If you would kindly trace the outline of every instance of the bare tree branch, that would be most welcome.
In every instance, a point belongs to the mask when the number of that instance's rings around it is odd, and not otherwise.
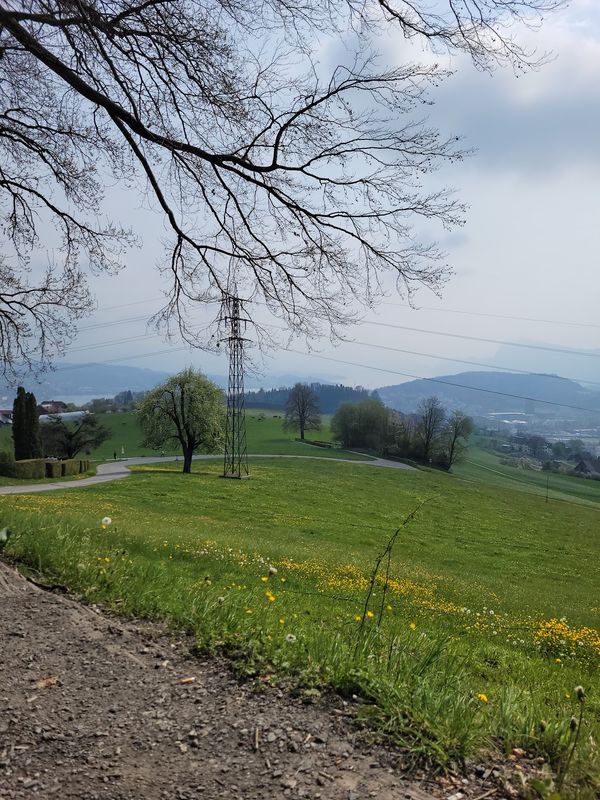
[[[138,3],[121,0],[1,0],[0,7],[0,207],[8,250],[1,270],[8,293],[0,293],[5,365],[25,360],[42,362],[67,344],[74,320],[90,306],[81,274],[88,265],[97,270],[116,270],[131,237],[125,229],[99,220],[107,173],[147,193],[166,218],[171,234],[163,267],[173,289],[155,321],[169,330],[172,323],[187,342],[207,347],[206,332],[198,332],[189,318],[197,302],[219,302],[233,275],[240,295],[264,305],[296,332],[308,335],[336,328],[353,317],[357,306],[376,302],[386,272],[396,276],[399,290],[408,293],[421,284],[438,292],[450,272],[436,246],[418,241],[412,227],[421,217],[451,227],[461,223],[463,208],[446,188],[426,191],[422,182],[427,173],[465,156],[457,137],[445,137],[422,121],[431,89],[448,74],[438,67],[410,64],[386,70],[368,53],[370,40],[384,24],[395,26],[404,37],[418,36],[435,45],[468,52],[480,68],[508,62],[519,68],[536,63],[512,38],[511,22],[533,23],[561,0],[440,0],[434,13],[425,2],[394,0],[304,0],[290,5],[281,0],[147,0]],[[310,55],[310,48],[323,36],[344,35],[352,28],[361,30],[362,52],[327,74]],[[48,246],[47,221],[57,228],[62,262],[36,283],[37,269],[25,280],[33,252]],[[6,303],[11,291],[23,301],[21,306]],[[34,311],[26,306],[27,297],[35,297]]]

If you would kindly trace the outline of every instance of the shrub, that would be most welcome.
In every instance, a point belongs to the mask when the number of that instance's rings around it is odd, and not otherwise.
[[[62,465],[60,461],[47,461],[45,466],[46,468],[46,477],[50,478],[54,478],[61,477],[62,473]]]
[[[29,459],[17,461],[14,462],[14,477],[21,479],[40,479],[46,477],[46,463],[44,459],[39,458],[37,459]]]
[[[0,451],[0,475],[7,477],[14,477],[15,473],[15,469],[14,465],[15,463],[13,454],[9,451]]]
[[[69,459],[61,462],[62,471],[61,474],[63,476],[70,476],[79,474],[80,470],[80,463],[79,459]]]

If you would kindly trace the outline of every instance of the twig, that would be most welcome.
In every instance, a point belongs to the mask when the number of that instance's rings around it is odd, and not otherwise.
[[[254,731],[254,751],[256,752],[260,750],[259,736],[260,728],[257,726]]]
[[[484,800],[489,797],[498,792],[497,788],[493,788],[474,798],[472,799],[475,800]]]

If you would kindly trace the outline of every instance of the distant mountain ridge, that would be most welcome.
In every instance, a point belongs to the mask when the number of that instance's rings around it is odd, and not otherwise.
[[[23,384],[29,391],[33,391],[39,401],[53,399],[68,400],[74,396],[111,397],[123,390],[144,391],[151,389],[169,377],[169,373],[143,368],[119,365],[87,363],[89,364],[66,364],[54,370],[41,374],[36,381],[33,377],[22,380]],[[18,383],[12,384],[2,380],[0,384],[0,395],[14,396]]]
[[[439,376],[428,380],[420,379],[396,385],[382,387],[376,390],[385,404],[400,411],[413,412],[421,399],[435,395],[446,407],[465,409],[469,414],[482,415],[495,412],[550,412],[564,415],[569,413],[569,409],[550,405],[552,403],[581,408],[600,415],[600,392],[582,386],[576,382],[556,375],[497,372],[485,372],[481,371]],[[518,395],[513,397],[505,395]]]

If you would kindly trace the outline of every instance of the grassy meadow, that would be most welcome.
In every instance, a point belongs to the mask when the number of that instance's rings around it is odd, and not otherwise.
[[[296,433],[282,430],[282,412],[249,409],[246,416],[248,452],[258,454],[307,455],[318,455],[322,457],[347,458],[354,460],[368,460],[369,457],[336,449],[316,448],[295,440]],[[118,459],[140,456],[160,455],[160,451],[143,447],[143,435],[134,412],[123,413],[96,414],[97,420],[111,432],[110,438],[99,447],[91,451],[89,457],[95,461],[112,460],[116,451]],[[324,415],[322,430],[307,432],[307,438],[330,442],[331,436],[329,425],[331,415]],[[10,426],[2,426],[0,430],[0,450],[12,450],[13,446]],[[166,455],[178,455],[181,451],[174,446],[165,448]]]
[[[520,468],[501,463],[501,456],[476,447],[470,447],[464,460],[453,467],[453,473],[465,479],[486,483],[495,486],[545,497],[547,491],[550,500],[572,502],[600,507],[600,482],[572,476]]]
[[[592,798],[598,789],[599,688],[599,507],[551,501],[508,488],[428,470],[403,471],[328,461],[257,459],[249,482],[220,480],[218,463],[195,463],[193,475],[179,475],[177,464],[134,467],[131,479],[74,492],[0,498],[1,520],[15,531],[8,552],[88,599],[122,612],[164,618],[195,633],[200,649],[226,651],[242,673],[274,681],[283,679],[309,693],[327,686],[362,699],[357,711],[375,730],[383,730],[417,759],[440,765],[456,764],[482,750],[506,751],[518,746],[546,760],[555,773],[565,769],[573,739],[569,721],[580,709],[574,686],[585,686],[584,731],[559,796]],[[278,440],[280,419],[253,423],[267,453]],[[391,556],[374,576],[375,561],[397,528],[401,529]],[[100,527],[104,516],[112,517],[112,525]],[[416,510],[414,520],[401,525]]]

